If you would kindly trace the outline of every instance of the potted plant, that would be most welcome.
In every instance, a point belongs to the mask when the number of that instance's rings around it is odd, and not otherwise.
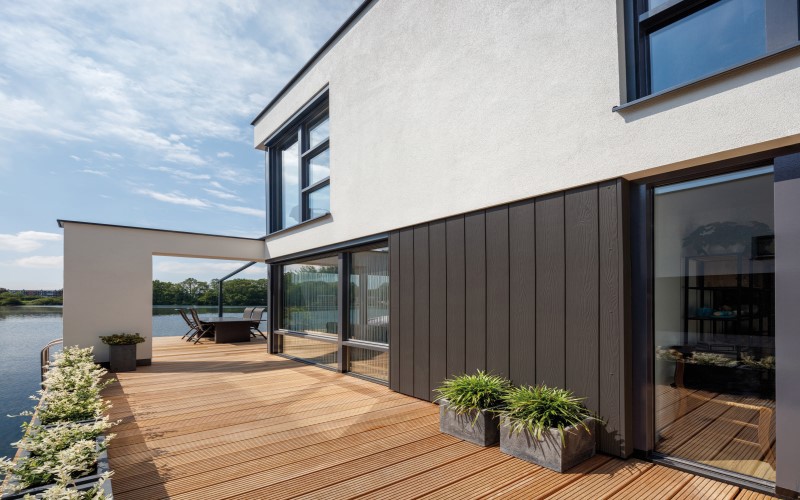
[[[499,414],[501,419],[500,436],[500,447],[502,452],[556,471],[562,472],[593,456],[595,452],[595,440],[592,435],[597,417],[583,405],[582,398],[575,397],[571,391],[539,385],[511,388],[504,397],[504,405]]]
[[[136,371],[136,345],[145,341],[145,338],[136,333],[131,334],[127,333],[123,333],[106,336],[99,336],[104,344],[109,345],[109,358],[110,370],[114,372]]]
[[[479,371],[473,375],[460,375],[445,380],[439,388],[434,391],[439,394],[435,401],[440,404],[440,431],[481,446],[489,446],[497,443],[499,439],[499,426],[497,414],[504,395],[510,386],[510,382],[504,378]]]

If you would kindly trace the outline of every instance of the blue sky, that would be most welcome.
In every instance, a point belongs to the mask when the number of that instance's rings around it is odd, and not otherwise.
[[[77,2],[0,2],[0,199],[0,288],[60,288],[62,284],[62,234],[55,219],[65,219],[256,237],[264,235],[264,154],[253,149],[250,121],[358,6],[361,0],[225,1],[144,0],[127,2],[84,0]],[[160,259],[155,262],[154,278],[176,281],[191,276],[207,280],[241,264]]]

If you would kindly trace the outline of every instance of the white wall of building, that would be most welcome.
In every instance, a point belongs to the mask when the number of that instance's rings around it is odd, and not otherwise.
[[[255,145],[259,145],[326,84],[330,87],[331,159],[331,219],[267,239],[267,256],[275,257],[480,208],[620,176],[634,178],[800,142],[800,52],[791,52],[615,114],[610,108],[622,102],[624,73],[621,42],[622,7],[618,2],[437,0],[378,0],[255,126]]]
[[[137,346],[137,359],[151,359],[152,352],[152,255],[162,255],[248,261],[264,261],[264,245],[262,240],[203,235],[63,221],[64,235],[64,294],[63,331],[64,345],[94,346],[97,362],[108,361],[108,348],[100,341],[99,336],[125,332],[138,332],[148,340]]]

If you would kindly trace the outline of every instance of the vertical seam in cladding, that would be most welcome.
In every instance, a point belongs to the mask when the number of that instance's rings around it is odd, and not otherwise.
[[[562,371],[564,387],[566,388],[567,384],[567,348],[566,344],[567,328],[567,261],[566,257],[567,251],[567,233],[566,222],[567,224],[566,210],[567,200],[566,195],[566,191],[561,192],[562,204],[562,244],[563,251],[562,256],[562,266],[563,272],[562,276],[563,284],[562,291],[563,295],[562,320],[562,339],[563,344],[562,361]]]

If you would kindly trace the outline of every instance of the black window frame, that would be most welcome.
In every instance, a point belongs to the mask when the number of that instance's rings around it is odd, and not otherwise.
[[[651,92],[649,51],[649,35],[654,32],[677,22],[722,0],[668,0],[649,10],[647,0],[626,0],[625,4],[626,83],[628,102],[666,93],[733,70],[800,45],[800,0],[779,0],[771,4],[766,0],[768,9],[776,9],[767,13],[766,27],[767,35],[767,44],[765,53],[753,59],[745,60],[730,67],[712,71],[699,77],[656,92]]]
[[[310,148],[310,129],[324,120],[330,119],[327,92],[322,97],[287,123],[281,130],[277,137],[267,142],[268,174],[268,222],[268,234],[296,227],[306,222],[328,215],[330,210],[320,214],[311,214],[309,203],[310,195],[330,185],[330,175],[309,185],[309,166],[312,159],[330,149],[330,135],[318,144]],[[283,217],[282,150],[296,141],[299,146],[300,178],[299,193],[301,220],[290,226],[284,226]]]

